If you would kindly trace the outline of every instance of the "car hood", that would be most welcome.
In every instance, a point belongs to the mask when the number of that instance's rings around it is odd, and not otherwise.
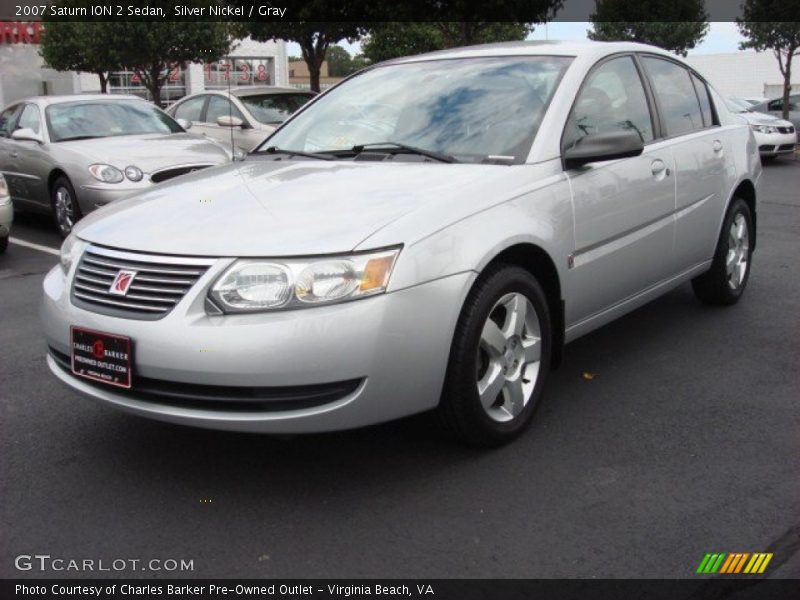
[[[188,164],[221,164],[230,160],[229,152],[220,144],[203,136],[186,133],[176,134],[148,134],[128,136],[113,136],[102,138],[61,142],[57,144],[60,148],[84,155],[92,162],[103,162],[121,169],[131,165],[139,167],[143,172],[148,173],[170,166]]]
[[[755,125],[766,125],[786,127],[792,126],[792,123],[766,113],[754,112],[744,112],[738,114],[750,124]]]
[[[388,164],[344,161],[267,161],[251,158],[246,161],[200,171],[152,188],[142,194],[112,203],[94,212],[78,223],[75,230],[79,237],[89,242],[128,250],[166,254],[208,256],[280,256],[326,254],[350,251],[373,233],[412,211],[437,203],[475,197],[483,187],[486,198],[502,193],[509,166],[415,163]]]

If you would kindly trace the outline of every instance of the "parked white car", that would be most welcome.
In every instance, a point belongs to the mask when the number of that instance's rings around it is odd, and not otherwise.
[[[237,87],[229,91],[210,91],[187,96],[169,107],[167,112],[175,118],[192,123],[193,133],[201,133],[229,146],[232,140],[234,146],[245,153],[260,143],[285,120],[317,94],[311,91],[270,86]]]
[[[741,100],[729,97],[725,100],[728,108],[743,118],[750,126],[754,134],[762,158],[771,159],[781,155],[789,155],[794,152],[797,142],[797,133],[792,123],[769,114],[754,111],[750,105]]]

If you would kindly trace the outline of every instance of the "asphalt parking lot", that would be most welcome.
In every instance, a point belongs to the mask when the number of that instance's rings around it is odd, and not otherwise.
[[[58,257],[14,242],[0,260],[0,456],[3,534],[0,538],[0,577],[34,577],[42,573],[16,571],[13,558],[21,554],[47,554],[68,559],[167,558],[194,560],[194,571],[169,575],[200,577],[691,577],[706,552],[775,552],[768,577],[800,577],[800,191],[800,161],[780,160],[766,166],[760,199],[758,244],[747,294],[735,308],[709,308],[696,301],[688,284],[568,347],[563,366],[554,374],[533,426],[516,443],[492,452],[477,452],[444,441],[420,418],[352,432],[284,439],[190,429],[131,417],[84,399],[61,386],[46,368],[37,314],[41,280]],[[60,243],[48,219],[20,214],[12,232],[14,238],[54,248]],[[154,577],[164,573],[126,571],[118,575]],[[79,573],[48,572],[49,576],[86,576]]]

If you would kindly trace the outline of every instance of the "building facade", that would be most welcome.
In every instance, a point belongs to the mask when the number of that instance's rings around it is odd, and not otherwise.
[[[723,96],[776,98],[782,95],[784,78],[780,72],[777,59],[772,52],[763,52],[744,51],[731,53],[690,55],[685,60],[708,80]],[[793,92],[800,92],[800,68],[794,68],[791,82]]]
[[[214,63],[193,63],[184,68],[176,68],[170,72],[162,92],[162,102],[167,105],[186,95],[213,89],[225,89],[239,86],[266,85],[289,86],[289,72],[286,43],[281,41],[256,42],[248,38],[236,41],[230,55]],[[91,73],[59,72],[46,68],[38,52],[42,28],[38,22],[0,22],[0,107],[27,96],[82,93],[96,93],[100,91],[99,77]],[[109,77],[109,93],[134,94],[149,99],[149,94],[135,71],[112,72]]]

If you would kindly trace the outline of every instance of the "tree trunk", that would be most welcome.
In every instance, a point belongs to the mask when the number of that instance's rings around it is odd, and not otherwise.
[[[329,44],[326,38],[323,34],[319,34],[315,42],[311,36],[301,43],[301,53],[309,71],[309,82],[311,90],[317,92],[321,91],[320,82],[321,67],[325,59]]]
[[[789,117],[789,99],[791,91],[791,67],[792,59],[795,49],[796,48],[790,48],[786,60],[785,64],[784,83],[782,105],[782,118],[787,121]]]
[[[100,89],[102,94],[108,94],[108,76],[105,72],[99,71],[96,74],[98,75],[100,83]]]

